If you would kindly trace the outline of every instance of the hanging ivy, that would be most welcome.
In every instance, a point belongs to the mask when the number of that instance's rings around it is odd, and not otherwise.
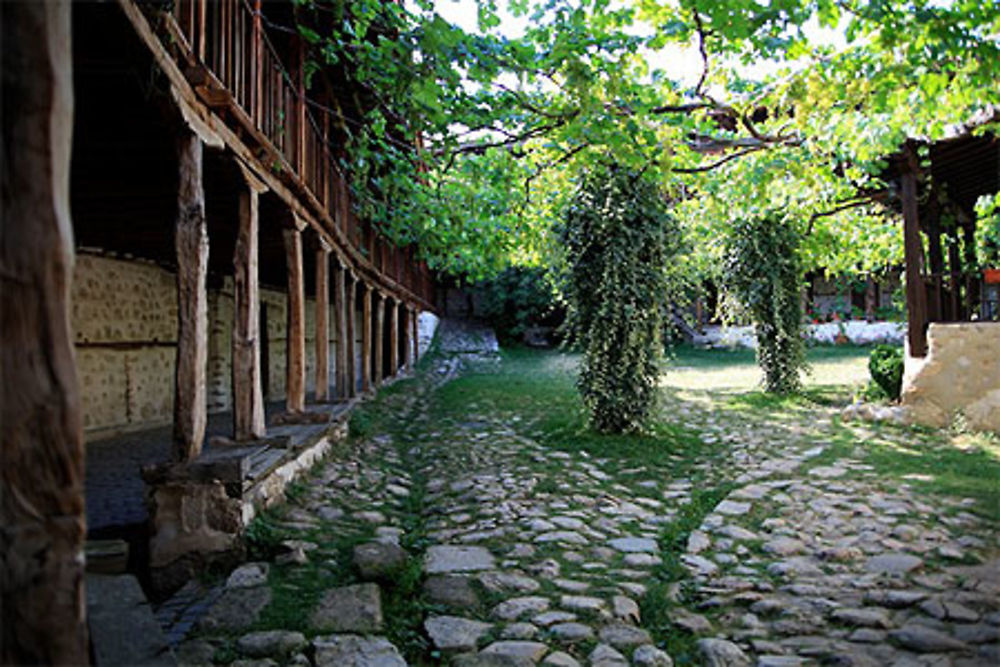
[[[614,165],[592,169],[584,176],[568,207],[560,233],[565,261],[565,293],[569,306],[568,333],[584,354],[577,386],[588,411],[590,426],[601,433],[618,433],[639,431],[655,404],[668,291],[667,268],[678,234],[663,194],[654,182],[631,170]]]
[[[735,221],[727,243],[726,280],[731,291],[753,320],[757,338],[757,360],[764,374],[764,389],[769,392],[783,394],[794,393],[801,388],[800,372],[806,369],[805,348],[801,330],[802,314],[800,295],[801,264],[800,253],[801,235],[794,225],[774,214]]]

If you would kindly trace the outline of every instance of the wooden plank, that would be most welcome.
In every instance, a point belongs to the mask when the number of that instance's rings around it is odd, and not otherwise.
[[[73,273],[73,239],[68,186],[73,122],[73,92],[70,3],[20,3],[5,3],[0,22],[0,41],[3,45],[2,118],[5,156],[0,162],[0,344],[2,463],[0,467],[0,522],[3,547],[0,598],[0,664],[90,664],[83,587],[85,525],[84,508],[84,449],[79,391],[69,320],[70,283]]]
[[[316,252],[316,288],[315,311],[315,353],[316,359],[315,398],[317,402],[329,401],[329,284],[328,275],[329,271],[330,251],[328,247],[321,246]]]
[[[346,387],[347,397],[354,397],[357,393],[357,377],[356,332],[356,288],[357,282],[353,275],[346,278],[346,296],[345,300],[346,316],[346,338],[347,342],[345,367],[346,371]]]
[[[373,377],[373,383],[376,387],[382,382],[384,369],[383,367],[384,329],[386,301],[385,295],[381,293],[377,293],[377,301],[375,305],[375,316],[373,338],[373,364],[374,368]]]
[[[361,375],[363,392],[368,392],[372,385],[372,288],[363,282],[362,311],[362,364]]]
[[[399,366],[399,315],[400,303],[395,301],[390,305],[389,332],[389,349],[390,353],[389,360],[389,372],[391,376],[395,376],[398,372]]]
[[[240,193],[237,237],[234,253],[234,320],[232,338],[232,366],[231,377],[233,397],[234,440],[260,439],[266,435],[265,412],[262,384],[258,253],[259,243],[259,184],[249,179],[246,188]]]
[[[297,229],[285,229],[284,240],[288,281],[287,310],[286,373],[286,411],[292,413],[302,412],[305,408],[305,325],[302,232]]]
[[[919,234],[919,221],[917,193],[916,159],[912,147],[908,147],[909,162],[901,175],[901,191],[904,225],[904,253],[908,323],[909,355],[916,357],[924,357],[927,351],[926,331],[927,319],[926,290],[923,283],[921,267],[922,263],[922,247]]]
[[[197,135],[185,129],[177,139],[179,172],[178,213],[175,229],[175,246],[177,263],[178,337],[175,374],[173,441],[173,456],[175,460],[186,461],[196,458],[201,452],[207,420],[207,397],[206,390],[208,347],[207,292],[206,287],[209,247],[203,180],[203,144]]]

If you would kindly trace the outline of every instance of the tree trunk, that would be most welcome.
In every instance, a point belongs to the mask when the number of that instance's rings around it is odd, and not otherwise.
[[[297,229],[289,229],[284,231],[288,285],[286,363],[286,411],[292,413],[303,412],[305,408],[305,338],[304,321],[305,317],[304,298],[302,233]]]
[[[178,327],[173,438],[175,459],[181,461],[193,460],[200,454],[204,438],[207,419],[207,402],[206,391],[208,348],[207,292],[206,287],[209,247],[202,175],[203,144],[196,134],[184,128],[178,140],[179,179],[178,202],[178,215],[175,227],[175,246],[177,261]]]
[[[0,185],[3,219],[0,229],[0,419],[3,429],[0,474],[0,613],[3,619],[0,664],[85,664],[89,662],[83,586],[84,498],[84,452],[79,397],[69,322],[69,287],[72,276],[73,244],[68,188],[73,112],[69,3],[2,3],[0,10],[3,49],[2,122]]]
[[[239,440],[263,438],[266,434],[261,368],[260,312],[258,257],[259,238],[258,191],[248,187],[240,193],[238,231],[234,255],[234,326],[232,336],[232,374],[234,426],[234,439]]]

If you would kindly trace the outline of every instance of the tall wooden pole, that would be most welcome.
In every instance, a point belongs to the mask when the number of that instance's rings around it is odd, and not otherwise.
[[[346,393],[347,398],[354,397],[357,393],[357,362],[356,339],[356,305],[357,281],[353,274],[345,277],[346,287],[345,305],[346,313],[346,341],[347,339],[345,369],[347,374]]]
[[[262,388],[258,251],[259,247],[259,191],[264,187],[246,172],[248,187],[240,193],[238,231],[234,254],[234,323],[232,337],[232,379],[234,427],[234,439],[239,440],[260,438],[266,435],[264,404]]]
[[[415,308],[413,312],[412,324],[413,336],[414,364],[415,363],[419,362],[420,356],[419,331],[419,324],[420,310]]]
[[[372,383],[372,288],[366,284],[362,284],[363,291],[362,300],[362,367],[361,371],[362,387],[362,392],[367,392],[371,389]]]
[[[921,269],[922,261],[922,246],[919,233],[919,220],[917,196],[917,174],[916,157],[912,146],[908,146],[906,150],[908,160],[901,175],[902,185],[901,191],[904,225],[904,252],[908,322],[908,339],[910,356],[923,357],[927,353],[926,328],[927,318],[926,291],[923,281]]]
[[[175,228],[175,245],[177,264],[178,334],[175,373],[174,423],[173,430],[174,459],[182,461],[192,460],[200,454],[204,438],[207,419],[207,399],[206,392],[208,344],[207,292],[206,287],[209,246],[203,187],[203,144],[198,136],[185,128],[178,138],[179,175],[178,212]]]
[[[4,56],[2,86],[3,114],[0,159],[0,209],[4,218],[0,226],[0,387],[0,461],[0,617],[0,664],[89,664],[83,583],[84,503],[84,451],[78,386],[69,323],[69,289],[73,265],[72,224],[69,215],[69,180],[73,103],[70,6],[69,2],[24,3],[0,4],[0,33]]]
[[[412,328],[411,324],[412,318],[412,309],[405,303],[400,305],[403,310],[402,332],[403,330],[403,353],[404,355],[403,362],[407,370],[412,370],[413,365],[412,342]]]
[[[315,352],[316,362],[315,385],[315,401],[320,402],[329,400],[329,260],[330,248],[326,243],[321,241],[321,246],[316,252],[316,264],[315,285],[316,289],[315,306]]]
[[[336,389],[338,398],[343,399],[347,397],[346,387],[347,383],[347,328],[345,303],[346,299],[346,268],[341,265],[335,270],[335,304],[334,308],[335,314],[336,338],[335,356],[336,364]]]
[[[390,355],[389,360],[389,372],[390,376],[395,376],[399,368],[399,313],[400,303],[395,299],[390,307],[389,336]]]
[[[302,233],[298,228],[285,230],[284,237],[288,281],[286,351],[286,410],[291,413],[303,412],[305,408],[305,321]]]
[[[377,302],[375,306],[374,337],[373,335],[374,367],[373,382],[376,387],[382,382],[384,369],[383,366],[383,359],[385,327],[384,325],[385,319],[386,296],[379,292],[377,295]]]

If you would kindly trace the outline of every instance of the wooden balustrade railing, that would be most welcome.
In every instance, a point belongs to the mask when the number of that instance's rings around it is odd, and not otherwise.
[[[271,145],[281,160],[280,168],[289,171],[329,214],[351,246],[358,250],[374,268],[428,303],[433,302],[433,289],[429,271],[423,262],[412,271],[402,268],[413,256],[392,245],[365,221],[359,220],[350,205],[348,182],[336,164],[331,147],[331,129],[338,125],[328,110],[309,108],[304,88],[302,43],[296,39],[291,40],[298,52],[287,54],[284,61],[268,36],[261,13],[263,0],[175,0],[169,15],[173,22],[172,32],[189,58],[206,70],[209,80],[206,94],[210,105],[227,106],[247,125]]]

